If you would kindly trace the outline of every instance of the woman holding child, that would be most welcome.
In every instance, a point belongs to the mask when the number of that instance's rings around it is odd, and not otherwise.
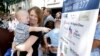
[[[38,31],[40,32],[30,32],[30,34],[31,38],[30,36],[23,44],[24,48],[23,46],[23,49],[26,49],[30,47],[31,45],[33,49],[33,53],[32,56],[38,56],[38,50],[39,44],[41,40],[42,36],[42,31]],[[30,19],[29,23],[30,21],[30,26],[37,27],[39,27],[41,23],[42,17],[41,9],[38,8],[38,7],[34,7],[28,10]],[[21,53],[21,56],[25,56],[26,55],[22,55],[26,53]],[[37,37],[34,37],[35,35]],[[33,34],[34,36],[32,37]],[[21,49],[20,47],[19,50]]]

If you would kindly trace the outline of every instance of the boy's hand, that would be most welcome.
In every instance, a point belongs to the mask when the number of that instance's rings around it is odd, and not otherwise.
[[[16,51],[16,48],[14,47],[11,48],[13,49],[11,50]]]
[[[48,32],[52,29],[44,27],[43,27],[42,30],[44,32]]]
[[[8,32],[13,32],[13,30],[11,29],[7,29],[10,31]]]
[[[12,46],[12,50],[15,51],[16,51],[16,45],[13,41]]]

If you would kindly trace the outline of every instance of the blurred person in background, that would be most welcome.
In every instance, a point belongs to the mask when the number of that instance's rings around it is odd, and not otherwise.
[[[51,9],[47,8],[44,10],[44,16],[46,16],[45,20],[44,21],[44,25],[43,23],[44,27],[48,21],[54,21],[54,19],[52,15],[51,14]]]
[[[8,22],[9,28],[8,26],[9,31],[14,31],[16,27],[17,24],[19,23],[15,16],[15,12],[12,12],[10,15],[10,17]]]
[[[42,7],[41,9],[43,18],[42,16],[42,19],[41,26],[44,26],[44,21],[46,18],[45,14],[44,16],[44,11],[46,8],[47,7]]]
[[[61,12],[57,12],[55,18],[56,19],[61,19]]]
[[[59,44],[58,40],[59,42],[59,36],[60,24],[60,20],[58,19],[56,20],[55,21],[55,28],[46,34],[44,35],[44,39],[47,49],[48,47],[50,52],[49,56],[57,56],[58,42]],[[49,36],[51,40],[51,44],[48,44],[47,39]]]

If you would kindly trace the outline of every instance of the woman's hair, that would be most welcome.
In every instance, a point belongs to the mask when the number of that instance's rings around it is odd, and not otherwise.
[[[41,9],[35,6],[36,7],[33,7],[28,10],[28,11],[30,15],[30,13],[33,9],[37,15],[38,19],[38,24],[41,25],[42,18],[42,14]]]

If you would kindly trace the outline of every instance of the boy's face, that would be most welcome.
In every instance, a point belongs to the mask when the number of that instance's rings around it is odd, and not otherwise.
[[[27,15],[25,16],[23,16],[22,21],[23,23],[28,24],[29,22],[29,16]]]
[[[26,24],[30,23],[29,22],[29,16],[27,15],[23,16],[22,17],[22,22]]]
[[[25,24],[28,24],[29,22],[29,17],[28,13],[24,13],[19,15],[20,21],[21,22]]]

